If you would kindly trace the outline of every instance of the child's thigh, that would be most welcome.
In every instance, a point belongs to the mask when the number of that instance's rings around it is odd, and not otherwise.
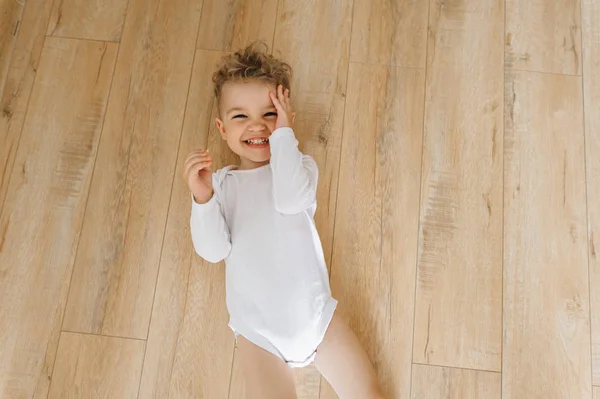
[[[351,329],[336,311],[323,340],[318,348],[314,363],[321,373],[334,389],[341,399],[382,399],[383,396],[373,368],[364,349]]]
[[[275,356],[269,352],[257,346],[241,336],[237,337],[237,353],[241,356],[244,373],[247,399],[297,399],[292,369],[287,366],[284,361]]]

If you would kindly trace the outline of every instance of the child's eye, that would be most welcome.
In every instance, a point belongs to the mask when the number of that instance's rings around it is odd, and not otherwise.
[[[269,112],[264,115],[266,116],[277,116],[277,113],[275,112]]]
[[[246,116],[247,115],[239,114],[232,117],[234,118],[231,119],[240,118],[245,118]]]

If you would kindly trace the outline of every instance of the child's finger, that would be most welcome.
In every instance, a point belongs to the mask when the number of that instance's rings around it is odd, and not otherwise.
[[[196,160],[187,164],[185,169],[184,176],[188,177],[190,173],[197,173],[202,169],[212,164],[212,159],[204,159],[202,160]]]
[[[190,172],[192,172],[195,174],[204,169],[208,169],[208,168],[212,163],[212,161],[210,160],[208,161],[204,161],[198,162],[192,165]]]
[[[281,103],[277,97],[276,97],[275,93],[272,92],[270,93],[271,99],[275,107],[278,111],[282,111],[283,109],[283,107]]]
[[[197,149],[189,153],[184,163],[186,163],[192,158],[200,155],[204,155],[209,153],[208,150]]]
[[[189,165],[202,160],[210,160],[211,158],[212,157],[208,154],[195,154],[192,156],[188,157],[184,165]]]

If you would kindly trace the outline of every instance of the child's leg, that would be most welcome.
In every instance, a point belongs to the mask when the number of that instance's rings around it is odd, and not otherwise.
[[[384,399],[373,368],[363,348],[354,333],[336,311],[323,340],[317,350],[315,365],[334,389],[341,399]]]
[[[269,352],[255,345],[240,335],[237,339],[237,353],[241,356],[246,386],[246,394],[247,399],[297,399],[292,370],[286,365],[284,361],[278,358]]]

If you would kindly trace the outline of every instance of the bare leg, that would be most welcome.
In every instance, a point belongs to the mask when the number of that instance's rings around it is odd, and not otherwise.
[[[294,383],[293,372],[283,361],[269,352],[257,346],[241,336],[237,337],[237,351],[241,357],[246,385],[246,391],[247,399],[297,399]]]
[[[317,350],[315,364],[318,369],[334,389],[341,399],[384,399],[373,368],[365,352],[356,336],[346,323],[336,311],[323,340]]]

